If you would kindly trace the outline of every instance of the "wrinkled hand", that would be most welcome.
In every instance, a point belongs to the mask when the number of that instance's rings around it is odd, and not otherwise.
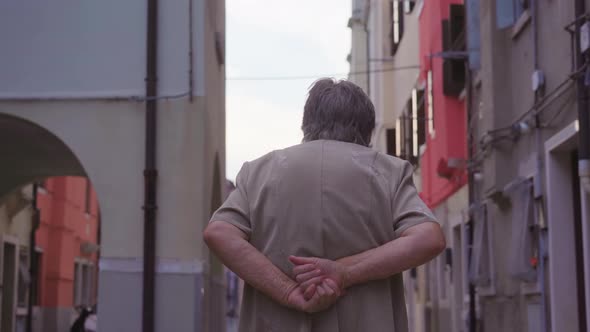
[[[347,282],[347,273],[344,265],[338,262],[327,259],[312,257],[304,257],[290,256],[289,259],[294,265],[293,272],[295,280],[299,283],[299,287],[301,291],[308,298],[313,295],[313,289],[310,288],[314,285],[318,285],[327,279],[331,279],[336,285],[340,293],[343,293]]]
[[[341,294],[338,287],[334,281],[330,279],[325,279],[317,285],[313,284],[305,291],[300,287],[296,287],[289,293],[287,301],[290,306],[297,310],[309,313],[314,313],[327,309],[337,301]]]

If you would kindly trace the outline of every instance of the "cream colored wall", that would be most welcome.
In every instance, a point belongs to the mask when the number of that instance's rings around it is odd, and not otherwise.
[[[370,96],[376,108],[376,128],[373,138],[373,147],[380,151],[385,152],[387,148],[385,140],[385,130],[394,127],[396,120],[400,115],[411,95],[412,89],[416,87],[419,73],[419,69],[390,70],[396,68],[419,65],[419,38],[418,23],[419,11],[417,7],[410,14],[404,14],[404,30],[402,39],[394,57],[390,55],[391,42],[390,38],[391,20],[389,16],[390,10],[388,1],[371,2],[369,19],[370,59],[382,59],[386,61],[370,61],[370,70],[374,72],[370,73]]]
[[[373,59],[382,59],[389,56],[389,43],[387,39],[389,34],[390,25],[388,1],[371,1],[369,7],[368,24],[369,36],[369,56],[370,64],[369,69],[371,72],[369,75],[369,95],[375,107],[376,117],[376,129],[373,135],[372,146],[379,151],[386,151],[386,146],[385,137],[382,125],[384,113],[388,106],[386,103],[385,93],[387,92],[387,73],[381,71],[390,67],[387,62],[379,61],[370,61]]]
[[[32,221],[32,213],[30,197],[31,193],[31,187],[28,186],[11,194],[4,196],[0,202],[0,237],[8,235],[9,236],[17,239],[19,245],[24,246],[28,246],[30,242],[29,240]]]
[[[351,30],[350,70],[349,79],[363,89],[367,93],[369,92],[368,79],[368,66],[367,57],[368,53],[367,46],[367,41],[366,20],[368,12],[367,11],[369,4],[367,0],[353,0],[353,10],[348,25]]]
[[[412,90],[416,87],[419,74],[419,69],[411,69],[394,71],[387,75],[388,81],[388,88],[385,96],[387,107],[382,120],[385,127],[392,128],[395,126],[395,121],[401,114],[407,102],[411,97]],[[400,44],[392,62],[391,68],[398,68],[419,65],[419,35],[418,16],[419,12],[416,7],[410,14],[405,14],[404,19],[404,33]]]

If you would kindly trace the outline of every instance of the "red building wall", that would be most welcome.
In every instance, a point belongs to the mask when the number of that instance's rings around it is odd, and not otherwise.
[[[422,188],[421,196],[430,207],[434,208],[465,184],[467,180],[467,173],[464,168],[467,153],[466,140],[466,116],[465,103],[458,98],[445,96],[443,92],[443,59],[439,56],[432,57],[431,55],[443,51],[442,21],[449,18],[449,4],[463,4],[461,0],[424,1],[424,7],[419,20],[421,81],[425,84],[425,106],[428,110],[428,100],[427,73],[432,70],[434,127],[435,131],[434,139],[428,132],[428,125],[426,132],[426,148],[421,160]],[[462,167],[454,173],[451,179],[440,177],[437,172],[437,166],[442,158],[446,159],[455,158],[462,160]]]
[[[90,183],[83,177],[57,177],[48,179],[38,194],[38,206],[40,210],[40,226],[36,234],[37,247],[42,248],[42,256],[39,274],[39,305],[43,307],[73,307],[74,293],[74,263],[76,258],[88,259],[97,267],[97,254],[84,254],[81,249],[82,243],[87,242],[98,244],[98,205],[96,195],[90,186],[87,196],[87,187]]]

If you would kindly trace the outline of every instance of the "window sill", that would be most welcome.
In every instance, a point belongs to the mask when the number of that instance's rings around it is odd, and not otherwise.
[[[512,29],[512,39],[516,39],[528,24],[531,20],[531,16],[529,10],[525,10],[518,19]]]

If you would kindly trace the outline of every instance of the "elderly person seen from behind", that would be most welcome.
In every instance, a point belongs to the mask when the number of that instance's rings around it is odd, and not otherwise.
[[[304,109],[303,125],[304,143],[272,152],[260,158],[244,164],[237,177],[237,188],[213,216],[204,234],[204,239],[212,251],[232,270],[246,282],[240,318],[240,332],[273,331],[280,332],[335,331],[407,332],[408,328],[402,272],[431,260],[445,248],[444,236],[432,213],[419,197],[412,180],[413,168],[408,162],[373,150],[368,147],[375,124],[374,107],[367,95],[352,82],[321,79],[311,87]]]

